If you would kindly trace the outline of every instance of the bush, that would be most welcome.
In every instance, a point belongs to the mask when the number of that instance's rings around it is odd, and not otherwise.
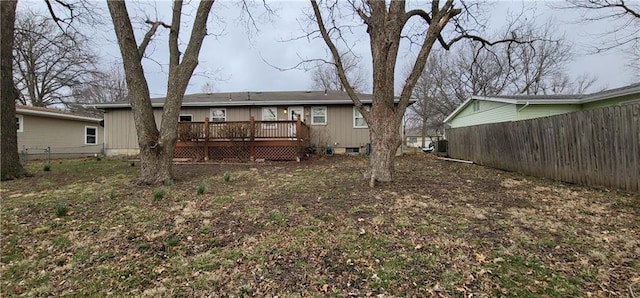
[[[55,210],[56,217],[63,217],[67,215],[68,213],[68,207],[62,204],[57,204]]]
[[[158,189],[154,191],[153,195],[153,199],[154,201],[158,201],[164,198],[165,194],[165,193],[164,189]]]
[[[203,182],[203,184],[200,184],[197,189],[197,194],[199,195],[203,195],[205,193],[206,187]]]
[[[43,171],[50,171],[51,169],[51,168],[50,164],[45,164],[43,168]]]
[[[229,172],[225,172],[223,176],[223,180],[226,182],[229,182],[231,179],[231,174]]]

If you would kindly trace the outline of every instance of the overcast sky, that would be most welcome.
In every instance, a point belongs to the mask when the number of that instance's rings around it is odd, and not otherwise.
[[[311,11],[309,1],[273,1],[268,3],[276,10],[276,15],[266,18],[259,4],[251,10],[259,25],[259,32],[249,32],[244,19],[240,17],[240,9],[236,1],[215,2],[212,11],[215,15],[209,26],[209,32],[216,35],[206,37],[200,56],[200,63],[186,93],[200,93],[206,81],[212,81],[217,92],[256,91],[281,91],[310,90],[312,85],[310,72],[299,69],[281,71],[272,66],[289,69],[304,59],[328,59],[328,52],[324,43],[319,39],[302,39],[291,41],[292,38],[302,36],[307,23],[304,13]],[[575,60],[567,67],[571,75],[587,73],[597,76],[596,87],[614,88],[637,82],[638,76],[625,66],[625,55],[619,51],[613,51],[598,55],[588,54],[587,46],[597,44],[597,38],[592,34],[604,31],[613,25],[601,22],[588,24],[577,23],[580,13],[549,7],[558,2],[523,2],[528,14],[542,24],[549,18],[555,18],[558,32],[564,33],[567,39],[574,44]],[[168,68],[162,65],[168,60],[166,29],[158,32],[150,54],[151,59],[146,59],[144,65],[152,97],[164,96],[166,91],[166,73]],[[119,59],[119,52],[111,24],[105,8],[104,12],[105,26],[93,34],[96,50],[101,53],[105,66]],[[523,6],[522,1],[504,1],[486,5],[486,13],[482,17],[488,20],[489,31],[505,26],[508,12],[521,11]],[[129,12],[140,20],[149,17],[170,22],[170,1],[148,1],[129,6]],[[369,41],[364,26],[353,30],[352,41],[355,52],[362,56],[362,67],[366,73],[371,74]],[[43,7],[43,1],[19,1],[18,11],[27,7]],[[406,66],[411,53],[402,53],[397,65]],[[107,4],[97,3],[104,8]],[[183,29],[185,36],[189,32]]]

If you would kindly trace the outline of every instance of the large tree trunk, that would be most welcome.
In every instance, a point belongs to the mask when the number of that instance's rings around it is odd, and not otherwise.
[[[20,162],[17,145],[17,132],[15,118],[16,110],[15,108],[16,92],[13,80],[13,58],[12,54],[13,46],[13,39],[17,1],[4,0],[6,1],[0,1],[0,16],[2,16],[0,24],[2,28],[0,39],[0,92],[1,100],[0,104],[1,134],[0,142],[1,158],[0,170],[1,174],[1,180],[6,180],[18,178],[25,175],[25,171]]]
[[[369,125],[370,129],[371,151],[368,167],[364,174],[365,177],[369,182],[372,187],[375,185],[376,181],[383,182],[388,182],[393,181],[393,176],[395,169],[394,162],[394,158],[397,151],[402,142],[399,132],[400,126],[396,122],[383,119],[373,118]]]
[[[123,60],[129,96],[137,132],[140,151],[141,167],[137,183],[153,185],[173,180],[173,159],[177,136],[178,119],[183,98],[189,81],[198,63],[198,57],[206,31],[208,16],[214,1],[210,0],[204,0],[199,3],[188,44],[183,52],[178,48],[182,5],[182,1],[174,0],[172,19],[170,26],[160,22],[150,22],[152,26],[138,47],[125,3],[121,1],[107,1],[112,18]],[[157,127],[150,98],[148,85],[144,73],[141,62],[145,50],[159,26],[169,27],[169,70],[167,92],[164,104],[160,129]]]
[[[345,70],[337,48],[325,26],[320,9],[316,0],[311,0],[316,21],[323,39],[329,48],[333,56],[340,80],[354,103],[369,125],[372,150],[368,167],[364,174],[370,185],[374,187],[376,181],[389,182],[393,180],[395,154],[401,143],[400,125],[416,83],[425,66],[429,54],[441,31],[451,18],[462,11],[453,7],[453,0],[449,0],[440,8],[437,1],[432,2],[431,9],[431,15],[420,9],[405,12],[405,1],[370,1],[362,2],[363,7],[352,6],[366,25],[370,40],[373,70],[373,102],[370,112],[365,108],[355,92],[345,74]],[[403,29],[410,18],[416,16],[420,17],[426,21],[429,27],[425,29],[424,39],[410,74],[406,79],[398,101],[394,101],[395,68]],[[327,8],[332,11],[338,5],[334,5]],[[328,21],[334,25],[335,19]]]

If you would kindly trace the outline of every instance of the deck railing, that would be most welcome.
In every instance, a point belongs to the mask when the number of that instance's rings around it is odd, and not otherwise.
[[[202,158],[206,160],[211,158],[218,159],[228,156],[234,156],[240,159],[266,158],[280,160],[295,160],[303,157],[310,144],[310,129],[308,125],[300,120],[256,121],[253,117],[248,121],[238,121],[210,122],[207,117],[204,122],[178,122],[178,149],[175,155],[181,157],[189,157],[193,154],[196,159]]]
[[[290,140],[294,139],[303,140],[308,140],[310,136],[310,129],[307,124],[299,120],[256,121],[252,119],[249,121],[238,121],[210,122],[207,117],[204,122],[182,122],[178,123],[178,141],[210,141],[233,140],[251,140],[264,139],[273,140],[277,139],[284,140]]]

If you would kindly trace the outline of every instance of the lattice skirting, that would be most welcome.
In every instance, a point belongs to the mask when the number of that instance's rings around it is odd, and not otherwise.
[[[296,160],[304,157],[304,150],[295,144],[289,145],[257,145],[253,147],[253,159],[259,159],[281,161],[287,161]],[[251,159],[249,146],[213,146],[208,148],[209,160],[231,160],[246,161]],[[174,158],[190,158],[199,161],[204,160],[205,156],[205,150],[204,146],[177,145],[174,154]]]

